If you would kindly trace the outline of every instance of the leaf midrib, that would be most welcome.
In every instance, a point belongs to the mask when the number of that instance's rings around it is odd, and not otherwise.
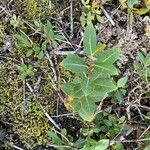
[[[65,63],[65,65],[70,66],[78,66],[88,68],[86,65],[77,64]]]

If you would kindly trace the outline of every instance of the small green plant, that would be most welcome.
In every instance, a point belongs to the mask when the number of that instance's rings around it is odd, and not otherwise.
[[[15,28],[16,28],[22,25],[22,23],[21,19],[14,14],[13,13],[12,19],[11,17],[10,24]]]
[[[35,54],[36,57],[40,59],[42,59],[44,55],[44,49],[42,49],[42,46],[40,44],[34,43],[30,40],[29,41],[29,37],[26,36],[28,35],[20,34],[16,34],[15,37],[17,39],[17,43],[18,47],[22,48],[26,50],[26,56],[28,57],[32,55],[33,54]]]
[[[115,76],[119,74],[118,69],[114,66],[114,62],[118,59],[120,52],[121,51],[117,48],[112,48],[104,51],[99,54],[98,51],[99,44],[97,44],[96,37],[96,32],[92,23],[88,23],[88,24],[85,29],[83,42],[84,48],[86,55],[86,57],[79,57],[78,55],[74,54],[69,55],[63,60],[61,64],[65,69],[70,71],[75,74],[75,76],[74,80],[70,82],[64,83],[61,86],[62,91],[68,96],[68,102],[73,111],[77,112],[82,119],[90,122],[94,119],[96,114],[97,104],[98,103],[104,99],[109,96],[110,93],[117,90],[121,85],[122,84],[124,84],[124,80],[119,82],[117,87],[117,83],[113,80],[113,76]],[[71,101],[70,99],[71,96]]]
[[[81,150],[105,150],[109,147],[110,147],[114,150],[117,150],[117,148],[123,150],[124,150],[124,148],[123,144],[119,142],[112,144],[110,144],[114,139],[120,132],[123,134],[127,132],[129,129],[129,125],[128,127],[125,123],[124,125],[125,117],[126,116],[122,116],[122,117],[117,119],[114,117],[108,116],[107,113],[103,112],[103,113],[97,115],[93,123],[91,124],[85,124],[85,126],[84,127],[80,129],[80,137],[76,140],[75,140],[69,135],[68,135],[66,130],[64,129],[63,128],[61,132],[52,131],[48,131],[48,135],[50,139],[55,146],[57,148],[60,150],[76,149]],[[111,112],[112,109],[110,107],[109,110],[104,110],[107,112]]]
[[[64,150],[77,149],[77,148],[81,150],[91,150],[89,149],[96,150],[106,150],[109,145],[109,140],[107,139],[102,139],[98,141],[96,141],[89,136],[88,136],[84,139],[79,139],[75,142],[69,142],[73,140],[73,138],[67,134],[67,133],[66,129],[62,129],[61,132],[48,131],[48,134],[49,138],[55,146],[54,147],[60,150]]]
[[[140,14],[138,15],[143,15],[149,12],[150,10],[150,1],[149,0],[145,0],[141,2],[137,0],[119,0],[123,8],[126,9],[127,7],[129,15],[133,16],[131,15],[134,15],[131,13]],[[140,8],[136,8],[136,4],[137,6]]]
[[[51,130],[47,132],[49,138],[52,143],[56,145],[59,150],[63,150],[70,149],[72,146],[73,148],[73,143],[70,141],[72,141],[72,137],[68,135],[67,134],[67,130],[66,129],[62,129],[61,132]]]
[[[91,4],[90,1],[91,0],[82,0],[82,5],[83,3],[82,10],[82,14],[80,18],[80,23],[81,21],[82,26],[86,26],[84,25],[88,22],[87,21],[91,22],[91,21],[95,20],[95,18],[99,21],[103,20],[102,19],[101,15],[100,17],[101,13],[100,4],[98,1],[93,0]]]
[[[42,59],[44,56],[44,51],[46,50],[46,46],[47,44],[50,45],[51,48],[57,48],[58,46],[57,40],[62,39],[63,39],[63,36],[58,34],[56,34],[54,33],[52,24],[48,21],[47,21],[46,25],[42,24],[41,21],[37,20],[35,20],[34,23],[35,29],[36,27],[36,32],[40,33],[41,34],[42,42],[38,43],[39,42],[33,42],[29,36],[25,34],[22,30],[20,30],[21,32],[20,34],[16,34],[15,37],[16,41],[17,39],[16,45],[20,48],[21,48],[26,51],[26,56],[28,57],[33,55],[39,59]]]
[[[124,96],[126,92],[125,86],[127,82],[128,78],[126,76],[121,78],[117,81],[117,87],[118,89],[110,94],[111,98],[111,101],[116,102],[116,101],[121,102],[122,101]]]
[[[147,82],[149,82],[150,74],[150,54],[148,54],[145,56],[142,52],[138,52],[137,54],[137,58],[135,62],[134,63],[134,67],[136,71],[141,78],[142,79]]]
[[[69,55],[61,62],[61,66],[75,74],[74,80],[62,84],[61,89],[67,96],[69,101],[65,102],[66,109],[71,109],[79,115],[84,121],[85,125],[80,131],[81,135],[79,139],[74,142],[72,137],[67,138],[67,133],[65,129],[65,134],[59,133],[60,132],[49,131],[48,134],[53,144],[55,144],[56,148],[64,150],[75,148],[82,150],[106,150],[110,145],[110,139],[112,139],[121,131],[119,130],[125,131],[129,128],[123,124],[125,117],[117,119],[109,116],[106,112],[99,113],[99,108],[98,104],[102,101],[109,96],[112,97],[113,93],[120,90],[125,87],[127,81],[127,77],[123,77],[116,82],[113,78],[113,76],[117,76],[119,73],[118,69],[113,65],[118,58],[120,54],[120,50],[117,48],[112,48],[104,51],[105,46],[101,43],[97,44],[95,28],[91,22],[88,22],[84,32],[83,43],[85,54],[86,55],[81,57],[76,54]],[[123,147],[122,143],[116,143],[114,147]],[[111,108],[107,110],[109,114],[111,112]],[[92,123],[92,126],[89,125]]]
[[[17,67],[19,71],[19,77],[22,81],[23,80],[28,76],[33,76],[34,74],[33,69],[31,65],[27,65],[23,63],[17,66]]]

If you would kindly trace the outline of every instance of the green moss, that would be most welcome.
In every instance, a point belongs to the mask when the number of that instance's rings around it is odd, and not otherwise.
[[[24,16],[25,18],[32,19],[38,18],[39,16],[43,18],[44,17],[45,19],[45,16],[52,16],[50,15],[55,14],[55,7],[51,1],[47,0],[24,0],[23,4],[24,8],[25,15]]]
[[[26,17],[30,19],[34,19],[36,16],[38,12],[38,5],[36,0],[25,0],[23,4],[24,5],[24,9],[26,14]]]
[[[50,127],[48,123],[48,121],[45,117],[43,113],[39,107],[39,106],[36,101],[37,100],[31,99],[29,103],[28,104],[28,108],[25,109],[25,106],[22,104],[19,105],[21,106],[16,107],[13,111],[14,114],[17,114],[13,117],[16,117],[12,120],[15,120],[15,124],[18,124],[14,126],[17,133],[19,134],[21,141],[23,141],[25,144],[27,148],[32,147],[38,144],[43,144],[47,143],[48,139],[46,133],[46,131],[48,131]],[[44,108],[49,112],[52,110],[50,106],[51,105],[46,105],[48,106]]]
[[[23,100],[22,81],[18,80],[18,76],[15,63],[11,61],[7,61],[7,62],[2,61],[1,63],[0,72],[0,115],[3,121],[9,122],[5,115],[11,119],[9,120],[13,125],[14,132],[18,134],[20,139],[25,145],[29,150],[31,148],[38,144],[43,144],[47,143],[48,140],[46,132],[50,129],[50,125],[48,122],[48,120],[40,108],[39,105],[27,88],[26,89],[26,101]],[[50,115],[53,111],[53,107],[54,105],[50,98],[51,90],[51,83],[50,83],[48,78],[48,74],[44,74],[46,75],[43,75],[40,87],[38,94],[41,100],[41,104]],[[9,139],[10,143],[12,140],[11,134],[9,138]],[[30,81],[34,83],[35,78]],[[46,62],[43,64],[46,65]]]

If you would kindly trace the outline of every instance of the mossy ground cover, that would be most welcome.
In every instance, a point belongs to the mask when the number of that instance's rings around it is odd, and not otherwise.
[[[0,148],[7,149],[15,149],[15,146],[25,149],[54,149],[49,147],[49,145],[54,145],[52,138],[49,138],[47,132],[54,128],[53,124],[49,120],[41,108],[42,107],[54,120],[62,129],[65,128],[68,135],[64,134],[72,143],[81,138],[82,139],[88,135],[87,141],[91,138],[91,145],[97,140],[105,138],[110,139],[110,145],[109,149],[116,150],[122,149],[128,150],[137,149],[142,150],[149,145],[150,131],[150,115],[149,111],[150,103],[150,87],[149,82],[145,82],[138,73],[135,67],[135,60],[144,65],[137,59],[139,50],[144,56],[148,56],[150,51],[149,30],[150,22],[149,13],[142,15],[137,15],[133,10],[133,21],[129,27],[129,18],[127,9],[120,5],[120,2],[112,0],[108,1],[103,1],[102,4],[98,1],[94,1],[93,6],[91,0],[89,5],[80,1],[62,0],[2,0],[0,3],[0,119]],[[120,72],[119,76],[113,77],[117,80],[123,76],[128,78],[125,88],[115,93],[111,93],[110,97],[104,100],[101,107],[101,112],[94,121],[89,123],[85,122],[77,115],[73,113],[69,104],[66,95],[60,89],[60,84],[72,81],[76,75],[64,69],[60,64],[67,53],[76,51],[82,53],[83,47],[83,31],[88,19],[92,21],[96,30],[98,42],[103,43],[101,50],[103,46],[108,48],[117,47],[121,49],[121,54],[115,65]],[[47,21],[51,22],[55,34],[59,35],[54,41],[49,41],[44,45],[46,32],[44,27],[48,24]],[[24,80],[20,80],[20,73],[17,67],[21,64],[32,65],[33,75],[27,74]],[[38,46],[42,49],[42,43],[45,47],[44,52],[44,56],[39,59],[35,50],[31,55],[27,56],[27,51],[32,47]],[[35,46],[19,47],[16,34],[22,35],[29,40],[30,44],[35,43]],[[146,5],[142,3],[134,5],[137,8],[142,8]],[[71,145],[68,149],[78,149]],[[85,54],[81,54],[81,58],[85,58]],[[67,150],[61,147],[56,149]],[[108,17],[106,12],[111,15]],[[34,90],[32,92],[29,86]],[[52,47],[51,44],[57,46]],[[62,139],[62,143],[66,144]],[[149,80],[149,77],[145,77]],[[74,97],[68,97],[71,99]]]

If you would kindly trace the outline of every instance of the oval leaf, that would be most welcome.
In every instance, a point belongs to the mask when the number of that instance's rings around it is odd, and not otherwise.
[[[94,150],[106,150],[108,148],[109,144],[109,140],[108,139],[104,139],[99,141],[97,146],[96,146]]]
[[[94,101],[94,100],[89,97],[85,96],[84,96],[81,98],[73,99],[75,100],[71,102],[71,105],[74,110],[80,115],[83,120],[90,122],[93,120],[95,109],[96,111],[96,105]]]
[[[92,23],[90,23],[86,26],[83,39],[83,44],[85,51],[88,55],[92,55],[94,50],[96,47],[96,42],[97,44],[96,39],[96,32],[94,27]]]
[[[119,57],[120,53],[120,49],[118,48],[112,48],[108,50],[106,50],[101,53],[100,54],[98,58],[95,62],[105,62],[114,63]]]
[[[71,54],[67,56],[67,58],[62,61],[61,64],[65,69],[71,71],[72,72],[80,75],[87,72],[87,68],[88,68],[86,64],[82,59],[82,57],[81,59],[78,55],[72,54]]]
[[[94,63],[94,67],[95,71],[98,71],[104,74],[111,75],[118,75],[118,71],[114,65],[108,63],[100,62],[96,63],[98,62]]]
[[[96,89],[102,93],[109,93],[117,89],[117,87],[114,82],[114,81],[109,78],[98,78],[100,79],[96,79],[95,82]]]
[[[122,88],[121,87],[123,88],[125,85],[128,79],[127,77],[122,77],[122,78],[118,80],[117,85],[118,88]]]

